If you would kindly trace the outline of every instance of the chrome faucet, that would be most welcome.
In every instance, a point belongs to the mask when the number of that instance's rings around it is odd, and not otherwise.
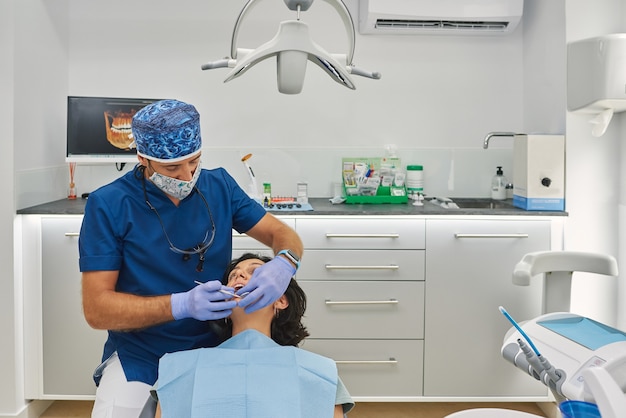
[[[519,135],[519,134],[512,132],[491,132],[486,135],[484,139],[483,148],[486,149],[488,148],[489,140],[493,137],[514,137],[515,135]]]

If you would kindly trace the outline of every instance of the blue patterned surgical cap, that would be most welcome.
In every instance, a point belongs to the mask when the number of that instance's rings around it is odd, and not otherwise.
[[[200,152],[201,146],[199,115],[194,106],[177,100],[162,100],[145,106],[134,115],[131,126],[137,149],[137,154],[155,161],[169,163],[179,161],[190,157]]]

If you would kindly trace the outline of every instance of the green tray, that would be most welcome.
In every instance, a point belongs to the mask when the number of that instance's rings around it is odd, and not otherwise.
[[[380,186],[377,191],[377,194],[374,196],[370,196],[348,195],[346,190],[345,196],[346,202],[344,203],[353,204],[399,204],[408,202],[408,197],[406,194],[403,196],[390,196],[390,187],[386,187]]]

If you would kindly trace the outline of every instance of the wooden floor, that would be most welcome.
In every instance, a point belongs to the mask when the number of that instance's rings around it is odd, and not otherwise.
[[[442,418],[457,411],[475,408],[495,408],[512,409],[532,413],[542,417],[546,416],[536,404],[532,403],[373,403],[363,402],[357,404],[348,418]],[[44,413],[40,418],[89,418],[92,405],[91,401],[55,401]]]

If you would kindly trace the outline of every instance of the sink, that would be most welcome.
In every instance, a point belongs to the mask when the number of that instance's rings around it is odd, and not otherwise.
[[[452,201],[457,204],[460,209],[516,209],[513,205],[511,200],[495,200],[488,198],[452,198]]]

